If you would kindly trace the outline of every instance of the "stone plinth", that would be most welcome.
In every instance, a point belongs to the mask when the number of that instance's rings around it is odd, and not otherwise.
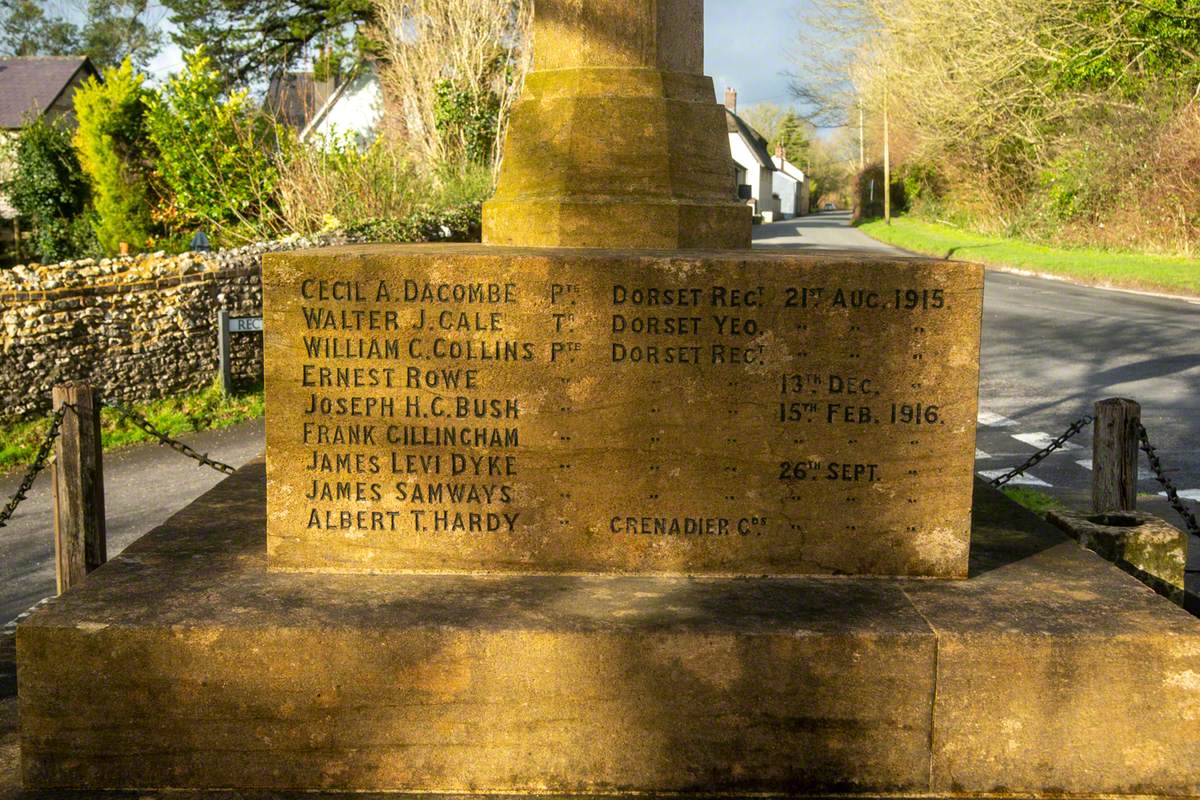
[[[395,248],[350,248],[268,256],[264,263],[268,489],[268,553],[274,569],[382,572],[484,572],[673,574],[745,576],[841,573],[962,577],[966,573],[977,390],[982,274],[978,267],[945,261],[763,253],[681,254],[438,246]]]
[[[961,582],[819,577],[754,581],[675,578],[287,575],[266,570],[263,469],[260,464],[243,470],[26,621],[18,631],[23,776],[29,789],[174,788],[511,793],[697,792],[734,794],[1100,797],[1200,795],[1200,622],[986,488],[979,488],[970,579]]]
[[[752,211],[738,200],[723,108],[715,103],[712,80],[703,76],[703,0],[538,0],[535,11],[535,60],[522,97],[512,111],[497,193],[484,207],[484,241],[493,245],[683,249],[749,248]]]
[[[1185,581],[1188,534],[1151,513],[1136,510],[1095,514],[1061,508],[1048,511],[1048,520],[1087,547],[1135,575],[1164,595],[1182,605],[1185,598]]]

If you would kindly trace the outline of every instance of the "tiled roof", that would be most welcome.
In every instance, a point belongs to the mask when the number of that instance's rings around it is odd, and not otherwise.
[[[728,133],[738,134],[744,139],[761,167],[774,171],[776,167],[768,148],[768,141],[735,113],[726,109]]]
[[[87,57],[24,57],[0,58],[0,128],[13,129],[20,128],[28,115],[44,113],[60,96],[81,69],[95,75],[95,71]]]

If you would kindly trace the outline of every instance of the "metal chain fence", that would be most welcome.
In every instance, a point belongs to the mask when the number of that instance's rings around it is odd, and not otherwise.
[[[1155,447],[1150,442],[1147,429],[1139,423],[1139,434],[1141,449],[1146,455],[1149,465],[1157,480],[1164,489],[1169,504],[1182,520],[1187,531],[1193,536],[1200,537],[1200,523],[1193,512],[1186,506],[1173,483],[1166,474]],[[1094,421],[1093,415],[1085,415],[1070,426],[1062,435],[1034,454],[1023,464],[990,481],[990,485],[996,488],[1001,488],[1040,463],[1053,453],[1061,449],[1073,438]]]
[[[144,416],[132,410],[118,404],[108,404],[130,422],[147,434],[156,439],[162,444],[194,460],[204,466],[208,466],[227,475],[232,475],[237,471],[234,467],[210,458],[207,453],[200,453],[186,444],[163,433],[157,428]]]
[[[0,513],[0,528],[5,528],[17,509],[26,498],[38,476],[47,466],[54,444],[61,432],[62,423],[67,407],[63,406],[52,415],[50,427],[16,491]],[[164,445],[196,461],[201,465],[210,467],[228,476],[236,472],[234,467],[209,457],[207,453],[200,453],[186,444],[163,433],[141,414],[119,405],[108,404],[115,410],[134,425]]]
[[[1031,456],[1026,462],[1007,473],[992,480],[989,484],[996,488],[1000,488],[1039,464],[1050,455],[1062,448],[1085,428],[1094,422],[1094,417],[1090,415],[1085,415],[1070,426],[1063,434],[1046,446]]]
[[[51,419],[51,425],[37,452],[33,461],[29,467],[16,492],[0,513],[0,528],[6,527],[9,521],[21,503],[25,500],[37,477],[47,464],[54,444],[60,433],[66,407],[56,410]]]
[[[1139,435],[1142,451],[1146,454],[1150,467],[1159,483],[1165,490],[1168,502],[1184,522],[1186,528],[1191,535],[1200,537],[1200,527],[1194,514],[1189,510],[1180,497],[1177,489],[1165,472],[1155,447],[1150,442],[1147,430],[1144,425],[1139,425]]]
[[[0,513],[0,528],[5,527],[19,505],[23,502],[37,477],[45,467],[54,443],[60,433],[65,407],[52,416],[49,430],[17,491]],[[144,416],[119,404],[108,404],[135,426],[164,445],[206,466],[228,475],[236,473],[234,467],[209,457],[207,453],[200,453],[186,444],[163,433]],[[1151,443],[1145,426],[1139,424],[1139,435],[1142,449],[1156,478],[1165,490],[1169,504],[1180,516],[1189,532],[1194,536],[1200,537],[1200,523],[1182,501],[1174,484],[1166,475],[1156,450]],[[1085,415],[1069,426],[1066,431],[1045,447],[1035,453],[1021,465],[989,482],[992,487],[1001,488],[1039,464],[1052,454],[1061,449],[1084,429],[1095,421],[1093,415]]]

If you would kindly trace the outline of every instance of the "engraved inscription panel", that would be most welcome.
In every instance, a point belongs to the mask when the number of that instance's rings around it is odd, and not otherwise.
[[[268,256],[264,265],[267,393],[268,551],[272,568],[290,570],[775,575],[820,573],[964,576],[968,553],[983,281],[979,267],[955,263],[829,255],[746,253],[693,256],[599,251],[533,251],[469,246],[340,249]]]

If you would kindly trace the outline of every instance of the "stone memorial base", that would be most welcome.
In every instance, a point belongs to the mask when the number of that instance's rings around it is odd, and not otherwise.
[[[268,564],[274,570],[299,572],[686,575],[731,578],[814,574],[964,577],[967,569],[983,285],[981,267],[939,260],[837,253],[671,252],[500,248],[475,245],[350,246],[266,256],[263,264]]]
[[[26,621],[17,632],[23,775],[27,789],[217,789],[602,794],[669,792],[961,796],[1200,795],[1200,622],[986,488],[977,489],[970,578],[961,582],[825,577],[755,580],[616,577],[370,576],[272,573],[266,567],[263,465],[247,467]]]

